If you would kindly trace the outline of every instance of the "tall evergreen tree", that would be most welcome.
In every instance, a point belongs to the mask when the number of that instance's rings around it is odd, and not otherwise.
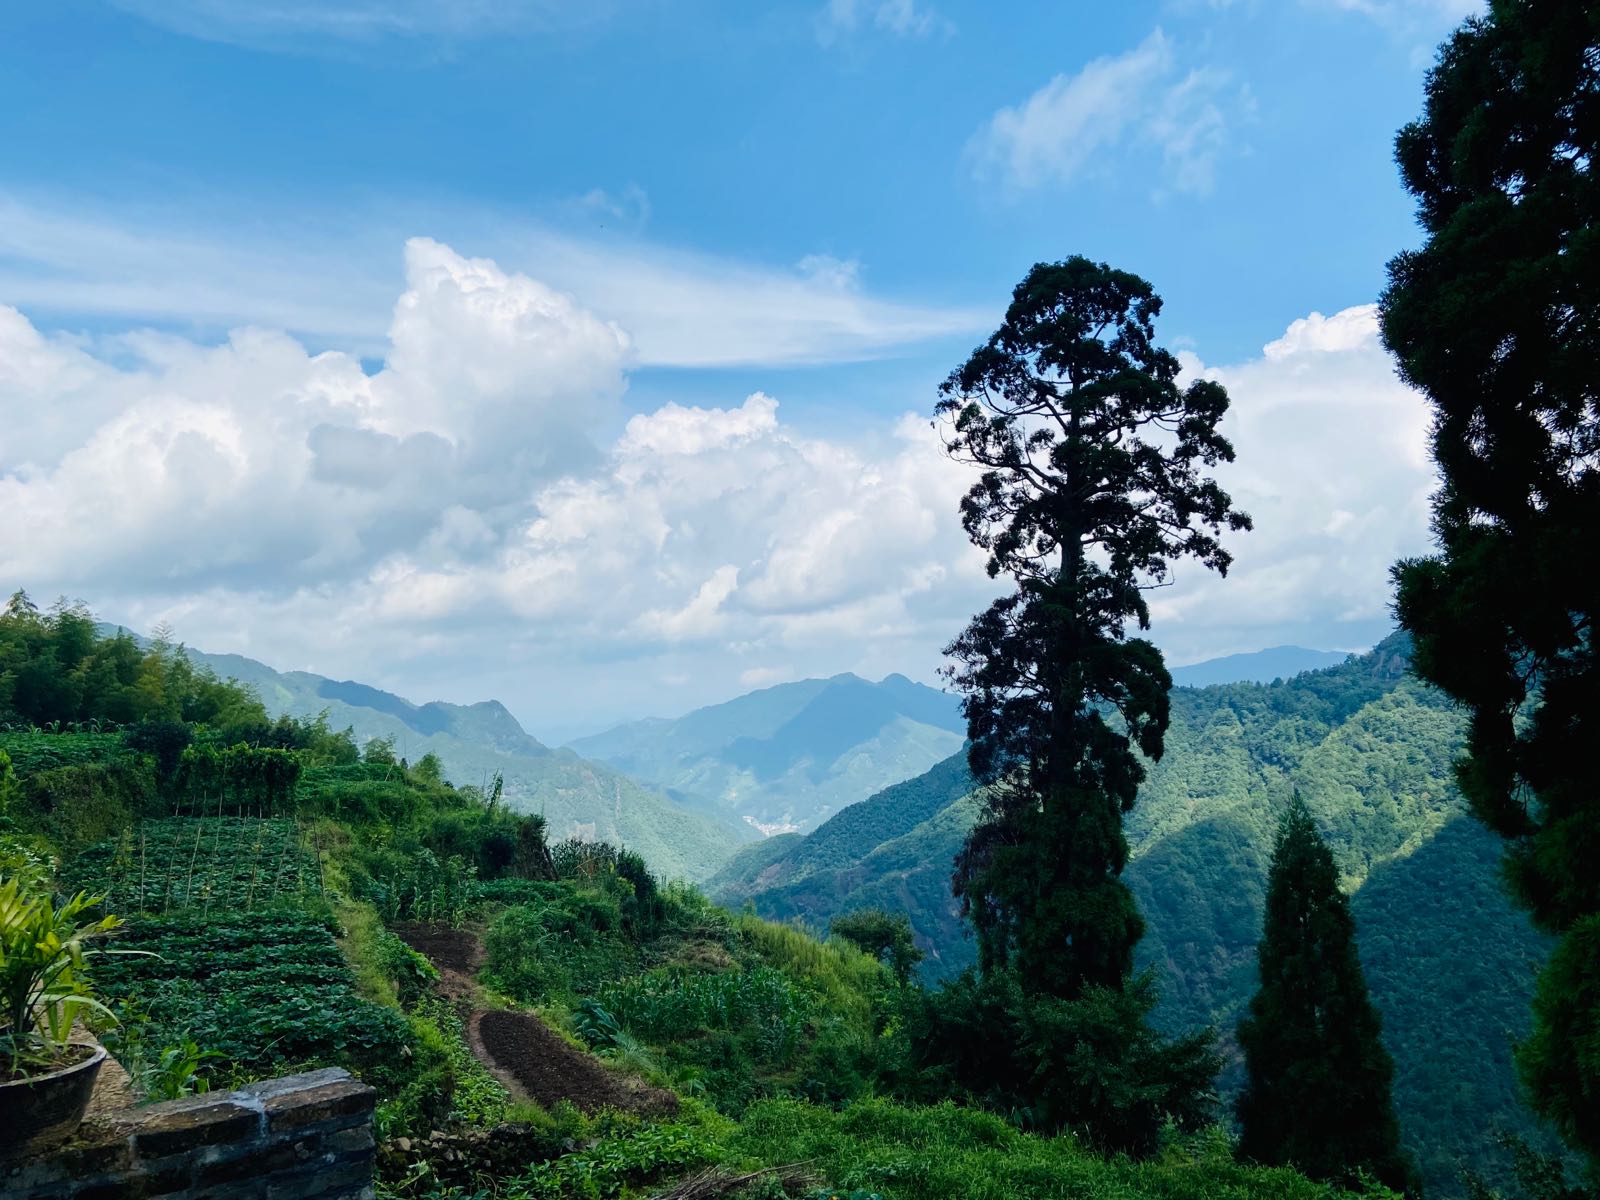
[[[1532,1036],[1518,1052],[1533,1104],[1600,1173],[1600,874],[1600,793],[1594,785],[1594,746],[1600,739],[1600,670],[1594,641],[1600,612],[1600,184],[1600,7],[1582,0],[1493,0],[1486,16],[1468,20],[1443,48],[1427,80],[1425,112],[1397,136],[1397,161],[1428,238],[1420,249],[1394,258],[1382,307],[1382,331],[1405,379],[1425,393],[1434,407],[1433,452],[1442,476],[1433,511],[1439,555],[1397,565],[1397,613],[1415,639],[1415,670],[1462,703],[1470,718],[1467,752],[1458,765],[1459,784],[1478,816],[1508,840],[1507,877],[1538,925],[1562,939],[1540,984]]]
[[[1122,989],[1143,924],[1121,875],[1129,854],[1121,823],[1145,774],[1140,757],[1159,759],[1169,718],[1170,677],[1156,646],[1126,631],[1150,626],[1144,588],[1168,581],[1173,562],[1187,556],[1224,573],[1231,559],[1217,538],[1223,528],[1248,529],[1250,522],[1202,469],[1233,459],[1232,447],[1216,428],[1229,403],[1221,384],[1199,379],[1180,389],[1178,359],[1152,340],[1162,302],[1143,278],[1077,257],[1034,267],[1017,287],[1001,328],[943,383],[938,410],[950,455],[982,469],[962,503],[963,527],[988,556],[988,574],[1011,578],[1016,588],[979,614],[947,650],[969,728],[971,768],[986,788],[984,813],[957,860],[955,887],[977,931],[983,969],[1015,967],[1023,988],[1070,1001],[1092,986]]]
[[[1399,1129],[1391,1098],[1393,1064],[1380,1039],[1381,1021],[1370,1000],[1357,952],[1349,902],[1340,890],[1333,857],[1297,792],[1279,828],[1270,869],[1263,936],[1258,949],[1260,986],[1237,1033],[1246,1058],[1247,1082],[1237,1101],[1243,1157],[1266,1164],[1290,1164],[1319,1179],[1353,1182],[1362,1171],[1394,1188],[1403,1188],[1411,1180],[1411,1170],[1399,1146]]]
[[[984,980],[973,996],[1007,1021],[990,1036],[1005,1038],[1020,1075],[1007,1084],[1045,1124],[1072,1127],[1105,1148],[1141,1153],[1153,1148],[1163,1113],[1190,1127],[1204,1116],[1216,1067],[1209,1031],[1168,1043],[1148,1027],[1154,992],[1149,976],[1132,977],[1133,949],[1144,928],[1131,892],[1120,877],[1129,855],[1121,823],[1144,776],[1143,760],[1160,758],[1169,718],[1170,676],[1155,645],[1128,632],[1150,625],[1144,589],[1169,581],[1174,562],[1187,556],[1223,573],[1230,560],[1219,534],[1251,525],[1205,470],[1234,457],[1217,427],[1229,400],[1220,384],[1200,379],[1180,388],[1178,359],[1153,341],[1160,301],[1147,281],[1081,257],[1034,267],[1016,289],[1002,327],[945,381],[938,410],[950,455],[981,468],[962,504],[963,523],[973,542],[988,553],[988,573],[1015,583],[947,648],[968,724],[970,765],[985,787],[983,814],[957,858],[954,887],[976,931]],[[966,1082],[983,1091],[982,1062],[968,1065]]]

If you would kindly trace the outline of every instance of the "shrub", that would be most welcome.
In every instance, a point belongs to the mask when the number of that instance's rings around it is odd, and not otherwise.
[[[765,1100],[754,1105],[724,1143],[729,1161],[744,1164],[803,1163],[833,1184],[823,1196],[877,1195],[886,1200],[1075,1200],[1080,1197],[1135,1200],[1355,1200],[1346,1192],[1310,1181],[1290,1170],[1243,1167],[1233,1163],[1228,1138],[1212,1134],[1175,1142],[1155,1161],[1106,1160],[1070,1137],[1047,1137],[1024,1133],[997,1116],[947,1103],[929,1107],[911,1107],[882,1100],[864,1100],[839,1111],[790,1100]],[[1379,1189],[1369,1196],[1394,1196]]]
[[[415,1007],[423,998],[431,993],[432,985],[439,980],[439,972],[426,957],[418,953],[397,936],[387,931],[382,931],[376,939],[375,954],[377,966],[394,986],[397,999],[406,1008]]]
[[[565,993],[590,994],[604,981],[618,977],[637,966],[638,947],[618,936],[622,918],[616,901],[602,894],[566,890],[548,898],[509,907],[492,923],[485,937],[485,977],[495,986],[524,1002],[539,1003]]]

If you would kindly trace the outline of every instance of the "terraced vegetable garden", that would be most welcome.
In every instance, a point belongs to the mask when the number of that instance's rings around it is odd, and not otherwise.
[[[80,853],[63,872],[65,886],[105,896],[105,906],[129,922],[113,947],[123,952],[98,958],[94,973],[103,993],[120,1011],[124,1027],[110,1036],[130,1053],[191,1042],[219,1054],[206,1071],[227,1078],[260,1077],[310,1065],[342,1065],[371,1078],[401,1063],[412,1036],[401,1014],[360,998],[328,917],[315,913],[320,900],[318,864],[299,844],[296,826],[289,818],[185,817],[150,821]]]
[[[88,732],[54,733],[36,730],[0,730],[0,747],[10,758],[14,769],[19,776],[60,768],[109,761],[125,755],[128,751],[121,734],[113,732]]]
[[[88,848],[70,863],[64,877],[70,889],[82,889],[106,897],[107,909],[120,915],[155,914],[187,909],[249,912],[320,892],[316,861],[299,846],[294,821],[284,818],[209,817],[151,820],[117,838]]]
[[[403,1062],[411,1036],[402,1015],[360,998],[329,922],[295,912],[268,911],[209,918],[200,912],[145,918],[132,922],[114,948],[146,953],[105,955],[96,961],[95,977],[104,994],[119,1005],[133,1027],[127,1032],[151,1046],[180,1045],[186,1038],[221,1053],[233,1075],[266,1076],[308,1064],[345,1066],[370,1079]]]

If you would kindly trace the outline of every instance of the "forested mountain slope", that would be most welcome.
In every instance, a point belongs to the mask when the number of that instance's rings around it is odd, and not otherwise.
[[[1397,1066],[1396,1097],[1408,1143],[1424,1166],[1434,1195],[1458,1194],[1457,1164],[1490,1168],[1499,1129],[1535,1132],[1516,1099],[1509,1045],[1525,1030],[1535,968],[1546,946],[1498,889],[1495,840],[1466,816],[1449,774],[1461,735],[1461,721],[1441,696],[1406,675],[1406,642],[1394,636],[1367,655],[1283,682],[1175,690],[1166,756],[1153,769],[1127,825],[1134,855],[1127,873],[1148,924],[1140,959],[1157,970],[1164,993],[1160,1019],[1174,1029],[1216,1024],[1233,1059],[1232,1030],[1255,984],[1255,959],[1272,838],[1282,803],[1299,788],[1334,850],[1358,920],[1362,955]],[[953,973],[973,962],[974,952],[949,891],[951,861],[978,809],[959,753],[921,777],[874,796],[803,837],[745,848],[709,884],[717,896],[775,918],[799,917],[821,928],[838,912],[873,906],[909,911],[932,978]],[[1232,1065],[1221,1081],[1226,1093],[1238,1086]]]
[[[503,776],[506,800],[518,811],[544,813],[553,838],[580,837],[616,842],[638,851],[665,878],[702,879],[723,864],[741,842],[753,836],[733,822],[690,811],[606,765],[584,759],[570,750],[553,750],[525,732],[510,712],[494,700],[465,706],[434,702],[418,706],[388,692],[357,683],[336,681],[308,672],[279,672],[255,660],[235,655],[212,655],[189,650],[192,660],[254,688],[271,714],[311,718],[326,710],[332,729],[353,728],[358,742],[379,738],[393,741],[396,754],[413,762],[432,752],[452,782],[488,788],[496,774]]]
[[[1258,651],[1228,655],[1182,666],[1170,667],[1174,686],[1195,688],[1240,682],[1269,683],[1276,679],[1289,679],[1304,672],[1340,665],[1349,656],[1342,652],[1315,650],[1297,646],[1277,646]]]
[[[571,743],[574,750],[669,791],[676,799],[716,816],[731,816],[767,834],[803,831],[889,785],[916,776],[959,748],[964,729],[957,698],[893,674],[876,683],[845,674],[766,688],[677,718],[638,721]]]

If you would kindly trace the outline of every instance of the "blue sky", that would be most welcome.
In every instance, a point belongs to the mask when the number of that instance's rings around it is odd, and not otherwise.
[[[901,453],[903,414],[929,410],[934,386],[996,320],[1010,288],[1033,261],[1081,253],[1145,274],[1167,300],[1161,336],[1244,387],[1312,388],[1319,408],[1259,423],[1262,455],[1277,457],[1281,439],[1348,425],[1378,390],[1414,464],[1419,409],[1383,377],[1369,317],[1388,257],[1417,238],[1390,159],[1393,132],[1416,112],[1431,49],[1473,5],[1451,0],[1197,0],[1115,5],[836,0],[801,3],[281,0],[269,7],[237,0],[20,1],[0,10],[0,299],[21,321],[9,346],[17,421],[38,427],[0,440],[0,480],[22,512],[59,510],[72,486],[114,490],[129,474],[113,455],[72,484],[99,429],[175,428],[146,418],[185,386],[179,357],[258,381],[262,372],[204,357],[244,325],[286,336],[307,358],[329,350],[399,379],[394,305],[435,268],[460,285],[459,262],[490,261],[511,283],[526,275],[624,333],[625,347],[601,346],[592,387],[534,404],[553,424],[539,445],[580,444],[573,479],[620,463],[627,418],[744,412],[754,392],[778,399],[776,436],[848,447],[869,475]],[[389,578],[453,577],[505,558],[549,508],[532,494],[567,476],[523,450],[493,468],[526,483],[519,513],[506,495],[454,497],[478,549],[431,559],[419,547],[456,517],[378,504],[349,547],[286,535],[144,578],[88,546],[61,562],[38,550],[42,531],[5,534],[0,563],[41,595],[64,589],[118,619],[171,619],[192,642],[459,698],[500,693],[532,721],[554,718],[520,679],[602,680],[598,660],[622,661],[656,682],[634,691],[611,682],[580,706],[593,721],[713,699],[749,683],[834,669],[931,671],[949,612],[883,613],[852,626],[832,598],[761,591],[789,543],[782,523],[748,531],[747,553],[710,543],[691,567],[662,542],[640,562],[676,600],[636,604],[584,638],[519,642],[518,674],[487,650],[536,618],[523,608],[444,600],[393,625],[400,656],[347,636],[305,639],[306,622],[372,624],[379,600],[338,600]],[[1365,579],[1360,599],[1317,584],[1292,617],[1284,576],[1306,570],[1307,544],[1372,521],[1397,532],[1379,553],[1420,547],[1418,477],[1395,468],[1381,517],[1345,499],[1256,490],[1286,518],[1253,588],[1285,594],[1260,620],[1199,616],[1212,592],[1177,597],[1165,642],[1177,661],[1294,639],[1342,648],[1383,630],[1381,564],[1319,557],[1319,571]],[[527,399],[444,376],[435,361],[427,385],[453,397],[430,426],[414,398],[404,421],[371,398],[340,408],[365,436],[442,438],[464,464],[475,452],[460,410]],[[735,572],[714,612],[762,612],[767,623],[650,641],[648,612],[685,612],[725,566]],[[951,561],[926,561],[908,575],[955,613],[974,596]],[[280,469],[299,470],[327,415],[249,435],[289,439]],[[241,501],[212,480],[199,501],[224,539]],[[307,511],[369,510],[341,476],[341,492],[306,499]],[[328,388],[325,364],[294,367],[293,395]],[[450,356],[448,322],[405,352]],[[1346,322],[1307,325],[1275,359],[1262,350],[1316,313]],[[407,238],[430,238],[455,258],[405,253]],[[640,637],[619,651],[616,627]]]

